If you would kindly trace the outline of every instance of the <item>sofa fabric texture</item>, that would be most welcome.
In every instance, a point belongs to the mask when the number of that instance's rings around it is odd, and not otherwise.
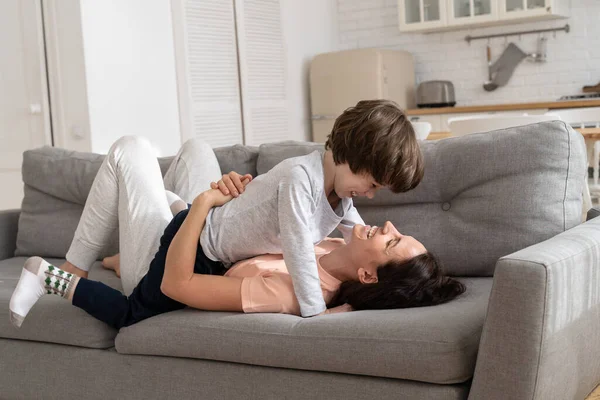
[[[409,399],[433,399],[456,400],[466,399],[468,392],[468,383],[452,385],[434,385],[411,381],[281,368],[274,368],[187,358],[129,355],[120,354],[113,350],[101,350],[72,347],[65,351],[65,346],[32,342],[0,339],[0,350],[5,368],[0,379],[3,399],[20,400],[42,399],[47,400],[81,399],[90,400],[123,399],[134,400],[165,399],[187,400],[210,399],[304,400],[311,399],[371,399],[386,400]],[[43,379],[31,379],[29,372],[32,365]],[[35,353],[35,363],[25,364],[22,360],[29,359]]]
[[[598,333],[600,329],[600,218],[596,218],[547,240],[503,257],[498,261],[484,330],[482,335],[472,394],[472,398],[498,399],[519,398],[552,399],[584,399],[598,383],[600,376],[600,365],[598,361]],[[509,387],[499,382],[498,376],[507,377],[511,383]],[[498,352],[498,343],[503,343],[502,350]],[[533,364],[527,360],[537,360]]]

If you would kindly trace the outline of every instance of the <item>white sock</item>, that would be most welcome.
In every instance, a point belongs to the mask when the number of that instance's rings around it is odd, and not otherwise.
[[[167,190],[165,190],[166,195],[167,199],[169,205],[173,216],[177,215],[179,212],[188,208],[188,205],[179,196],[172,192]]]
[[[11,323],[15,326],[20,327],[28,313],[39,298],[45,294],[56,294],[67,299],[71,287],[78,279],[78,277],[57,268],[39,257],[30,257],[25,263],[17,286],[12,295],[9,306]]]

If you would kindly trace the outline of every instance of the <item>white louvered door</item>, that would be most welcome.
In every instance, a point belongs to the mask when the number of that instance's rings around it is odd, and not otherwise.
[[[252,145],[282,140],[289,137],[286,58],[281,23],[281,13],[279,0],[173,0],[172,5],[180,107],[182,138],[201,137],[214,147],[241,143]]]
[[[235,0],[237,31],[244,127],[245,144],[252,145],[283,140],[289,137],[288,111],[286,98],[287,84],[286,57],[282,33],[280,4],[279,0]]]
[[[172,7],[179,94],[182,137],[184,141],[193,137],[200,137],[214,147],[243,143],[243,134],[236,37],[235,16],[233,0],[172,0]]]

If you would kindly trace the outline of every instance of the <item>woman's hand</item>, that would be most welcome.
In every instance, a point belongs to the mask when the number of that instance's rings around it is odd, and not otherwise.
[[[200,202],[206,204],[210,207],[220,207],[239,195],[252,180],[251,174],[241,175],[233,171],[228,174],[223,175],[223,177],[218,183],[212,182],[211,185],[211,189],[204,192],[199,195],[194,199],[194,203],[198,203]]]
[[[193,204],[206,204],[209,208],[222,206],[234,198],[230,195],[225,195],[218,189],[210,189],[204,192],[203,192],[194,199]]]
[[[333,308],[329,308],[325,310],[325,311],[317,315],[323,315],[339,313],[346,312],[354,311],[351,305],[350,305],[346,303],[339,306]]]
[[[222,179],[217,182],[211,182],[211,189],[219,189],[223,195],[232,195],[233,197],[237,197],[244,192],[245,186],[253,180],[251,174],[241,175],[234,171],[233,171],[228,174],[223,174]]]

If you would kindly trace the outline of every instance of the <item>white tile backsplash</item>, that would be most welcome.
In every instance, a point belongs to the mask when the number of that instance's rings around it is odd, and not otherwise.
[[[482,28],[467,29],[449,32],[424,34],[414,33],[401,33],[398,28],[397,0],[338,0],[339,49],[349,49],[373,47],[404,50],[413,53],[417,82],[436,79],[447,79],[454,83],[458,105],[465,105],[558,100],[559,96],[580,93],[583,86],[600,82],[600,0],[571,0],[571,18],[565,19]],[[470,45],[463,39],[467,35],[480,35],[565,26],[566,22],[571,26],[571,32],[544,33],[547,39],[547,63],[534,63],[524,60],[516,69],[507,85],[492,92],[484,92],[482,85],[488,79],[486,54],[487,40],[472,41]],[[536,52],[538,34],[519,36],[490,39],[493,61],[501,54],[506,44],[512,41],[526,52]]]

